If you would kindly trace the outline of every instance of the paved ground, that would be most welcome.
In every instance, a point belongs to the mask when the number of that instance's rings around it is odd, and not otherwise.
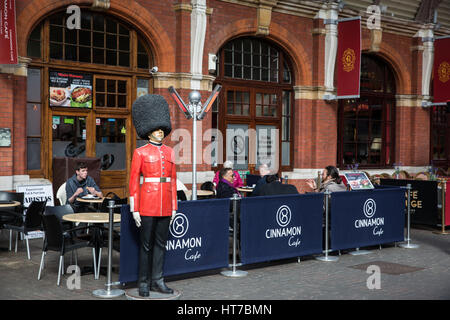
[[[337,262],[323,262],[310,257],[304,257],[299,264],[296,259],[286,260],[237,268],[248,272],[247,276],[242,278],[229,278],[220,274],[220,270],[194,275],[168,279],[168,285],[181,293],[180,300],[325,300],[407,300],[411,299],[430,300],[450,300],[450,235],[437,235],[429,230],[413,228],[411,232],[412,243],[421,245],[418,249],[406,249],[390,245],[385,246],[380,250],[376,248],[370,248],[371,254],[355,256],[344,251]],[[58,259],[57,253],[52,252],[47,255],[46,266],[41,280],[37,280],[42,247],[42,239],[30,240],[32,260],[27,260],[25,243],[19,243],[18,252],[0,251],[0,299],[14,300],[19,299],[46,300],[96,300],[92,293],[96,289],[105,289],[106,276],[100,276],[100,280],[94,280],[92,275],[85,275],[81,277],[80,289],[69,290],[67,284],[74,283],[66,273],[62,278],[60,287],[56,287]],[[377,284],[373,275],[366,272],[369,265],[378,265],[381,269],[379,289],[368,290],[367,283],[369,276],[373,280],[368,283]],[[82,249],[79,253],[79,264],[89,264],[92,258],[90,249]],[[0,234],[0,248],[7,248],[9,232],[2,230]],[[112,265],[119,266],[119,254],[115,251]],[[66,258],[66,269],[70,262],[70,253]],[[113,281],[117,281],[119,275],[113,272]],[[106,266],[106,249],[102,261]],[[115,300],[127,300],[124,295]]]

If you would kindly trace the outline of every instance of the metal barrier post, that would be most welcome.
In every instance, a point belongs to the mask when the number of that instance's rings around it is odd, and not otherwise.
[[[237,253],[236,255],[237,235],[237,205],[239,198],[238,194],[233,194],[233,198],[230,199],[233,201],[233,216],[234,214],[233,221],[233,256],[232,271],[228,270],[224,271],[221,272],[222,275],[229,277],[242,277],[246,276],[248,272],[240,270],[236,270],[237,262],[236,264],[236,259]]]
[[[445,235],[450,234],[450,232],[446,231],[445,228],[445,206],[446,184],[446,180],[440,180],[440,182],[438,185],[438,189],[440,189],[440,193],[441,197],[440,196],[441,202],[440,200],[441,218],[441,231],[433,231],[433,233],[438,234]]]
[[[402,244],[398,245],[403,248],[409,248],[413,249],[414,248],[418,248],[419,246],[415,244],[411,244],[410,241],[410,210],[411,204],[410,197],[411,197],[410,193],[411,189],[411,184],[407,184],[406,188],[407,190],[407,243]]]
[[[115,289],[111,290],[111,286],[114,284],[111,282],[112,260],[112,252],[113,230],[113,220],[114,214],[113,209],[122,206],[120,205],[115,205],[115,200],[108,201],[109,215],[109,227],[108,242],[109,240],[108,247],[108,264],[106,290],[102,289],[98,289],[93,291],[93,295],[103,298],[112,298],[120,296],[125,293],[124,290],[119,289]]]
[[[325,252],[324,250],[325,255],[323,256],[319,256],[315,258],[316,260],[333,262],[339,260],[339,258],[334,256],[328,256],[329,249],[328,246],[328,236],[329,232],[328,228],[329,222],[328,223],[329,217],[329,200],[331,193],[328,189],[324,192],[325,196]]]

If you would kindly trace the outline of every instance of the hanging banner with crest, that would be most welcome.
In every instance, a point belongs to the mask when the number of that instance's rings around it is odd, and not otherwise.
[[[359,98],[360,94],[360,81],[361,47],[361,20],[360,16],[355,18],[341,19],[338,24],[338,38],[337,59],[336,63],[337,69],[337,98],[342,99]]]
[[[450,101],[450,35],[445,37],[437,37],[434,43],[435,48],[434,57],[433,79],[434,91],[433,90],[434,99],[433,104],[446,105],[446,101]]]

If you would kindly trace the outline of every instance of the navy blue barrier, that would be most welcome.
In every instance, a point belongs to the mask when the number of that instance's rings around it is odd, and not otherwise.
[[[170,227],[167,243],[163,275],[166,276],[226,267],[228,266],[229,227],[229,221],[230,199],[210,199],[206,200],[178,202],[178,209],[177,214]],[[122,283],[138,281],[139,238],[139,231],[129,210],[129,206],[123,206],[121,210],[120,269],[119,281]]]
[[[401,188],[381,188],[372,190],[344,192],[335,192],[331,194],[331,204],[330,208],[331,222],[331,228],[330,235],[332,251],[388,243],[404,241],[405,213],[405,190]]]
[[[241,199],[240,211],[241,257],[242,264],[246,264],[308,255],[322,252],[322,234],[323,202],[324,198],[323,194],[307,194],[305,195],[288,195],[264,197],[251,197]]]

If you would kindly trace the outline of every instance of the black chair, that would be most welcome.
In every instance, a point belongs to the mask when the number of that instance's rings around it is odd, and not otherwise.
[[[3,201],[7,202],[12,201],[16,201],[21,202],[19,206],[8,208],[2,208],[0,211],[0,228],[4,228],[4,224],[15,224],[19,223],[22,219],[23,212],[24,192],[20,193],[0,191],[0,201]]]
[[[16,231],[16,237],[15,252],[17,252],[17,246],[18,236],[19,232],[23,233],[26,241],[28,259],[31,259],[29,247],[28,236],[28,232],[42,230],[42,218],[46,205],[47,200],[42,201],[32,201],[27,210],[24,219],[16,225],[12,224],[5,224],[4,228],[12,231]],[[11,249],[11,236],[10,238],[10,251]]]
[[[72,222],[63,220],[63,216],[67,214],[73,214],[74,212],[72,206],[68,204],[64,205],[58,206],[47,206],[45,209],[45,215],[54,215],[58,217],[61,221],[63,226],[63,230],[70,229],[74,227],[74,225]]]
[[[38,275],[38,280],[40,280],[44,264],[44,258],[48,250],[60,252],[57,284],[59,287],[60,281],[60,277],[63,272],[64,267],[63,264],[64,254],[71,251],[75,251],[78,249],[91,246],[88,240],[84,240],[78,239],[75,235],[77,230],[82,230],[88,227],[79,227],[63,231],[61,220],[55,215],[45,215],[42,217],[45,234],[45,238]],[[95,252],[93,247],[94,271],[96,266],[95,261]],[[75,254],[75,264],[77,264],[77,257]]]
[[[187,198],[185,192],[182,190],[178,190],[177,193],[177,199],[181,201],[187,201]]]

